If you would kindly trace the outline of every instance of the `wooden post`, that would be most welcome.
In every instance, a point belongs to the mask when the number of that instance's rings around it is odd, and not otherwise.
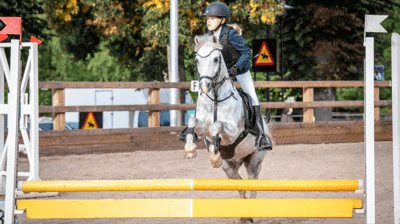
[[[159,127],[160,125],[160,112],[158,111],[149,111],[148,122],[148,127]],[[148,104],[160,104],[160,89],[149,89],[148,94]]]
[[[380,118],[380,110],[379,112],[380,107],[379,106],[375,106],[377,107],[374,107],[374,114],[375,120],[378,120],[379,122]],[[374,87],[374,101],[378,101],[380,100],[379,95],[379,87]]]
[[[314,89],[312,88],[304,88],[303,86],[303,102],[313,102],[314,100]],[[314,120],[314,109],[312,108],[303,108],[303,122],[313,122]]]
[[[64,106],[65,104],[65,90],[63,89],[54,89],[53,92],[52,100],[53,106]],[[53,130],[65,130],[65,113],[54,113],[53,126]]]

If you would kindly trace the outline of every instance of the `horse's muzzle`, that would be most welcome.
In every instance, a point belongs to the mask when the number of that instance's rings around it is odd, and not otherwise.
[[[201,88],[203,93],[208,94],[212,86],[211,82],[205,80],[201,82]]]

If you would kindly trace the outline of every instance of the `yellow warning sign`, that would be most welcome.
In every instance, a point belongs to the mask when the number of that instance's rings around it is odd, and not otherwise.
[[[98,125],[97,123],[94,115],[93,112],[89,112],[87,115],[87,116],[83,125],[82,129],[98,129]]]
[[[268,48],[267,44],[264,42],[263,42],[260,50],[258,54],[259,54],[255,62],[255,65],[274,65],[274,61]]]

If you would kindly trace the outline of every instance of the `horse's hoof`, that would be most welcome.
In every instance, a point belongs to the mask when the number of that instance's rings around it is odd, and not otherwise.
[[[252,218],[241,218],[239,222],[239,224],[248,224],[249,222],[252,223],[254,222]]]
[[[192,158],[196,157],[197,153],[196,151],[197,145],[193,143],[187,143],[185,146],[185,158],[189,159],[193,159]]]
[[[219,168],[222,164],[222,159],[219,152],[216,154],[210,154],[210,160],[213,167],[214,168]]]
[[[196,157],[197,156],[197,152],[195,151],[191,152],[185,152],[184,158],[188,159],[192,159]]]

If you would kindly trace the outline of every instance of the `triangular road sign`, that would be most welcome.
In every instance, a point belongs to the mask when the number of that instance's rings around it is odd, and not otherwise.
[[[264,42],[263,42],[259,52],[259,56],[257,58],[255,62],[255,65],[274,65],[274,61],[268,48],[267,44]]]
[[[0,34],[0,42],[1,42],[8,38],[8,35],[4,34]]]
[[[42,41],[38,39],[33,36],[31,36],[31,42],[34,42],[38,43],[39,46],[42,42]]]
[[[97,129],[99,128],[94,115],[93,112],[89,112],[87,115],[87,116],[83,125],[82,129]]]

